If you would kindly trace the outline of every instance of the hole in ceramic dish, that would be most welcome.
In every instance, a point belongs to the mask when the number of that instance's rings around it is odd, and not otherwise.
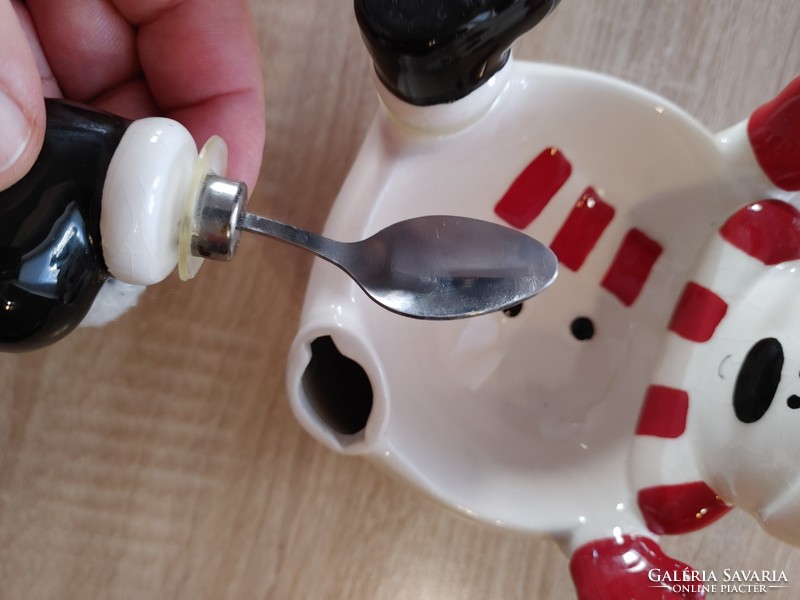
[[[570,326],[572,335],[579,341],[586,341],[592,339],[595,333],[595,329],[593,321],[587,317],[578,317],[572,321],[571,326]]]
[[[523,303],[519,303],[503,310],[502,312],[508,317],[512,318],[518,316],[521,312],[523,308]]]
[[[322,336],[311,342],[311,359],[302,376],[302,387],[310,406],[322,421],[336,433],[347,435],[357,434],[365,428],[371,413],[373,402],[372,386],[364,369],[356,362],[342,354],[330,336]]]

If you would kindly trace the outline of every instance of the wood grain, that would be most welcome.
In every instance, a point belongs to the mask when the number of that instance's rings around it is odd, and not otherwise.
[[[336,600],[573,599],[566,560],[549,539],[489,529],[451,514],[361,460],[334,455],[311,440],[293,420],[284,393],[284,360],[296,327],[311,259],[293,249],[259,239],[245,239],[234,263],[208,265],[193,283],[171,280],[149,289],[137,309],[103,330],[80,330],[55,346],[36,353],[0,357],[0,599],[329,599]],[[647,87],[680,104],[713,130],[738,122],[800,72],[800,4],[795,0],[564,0],[554,14],[515,46],[516,57],[597,70]],[[254,210],[318,231],[377,105],[371,82],[371,69],[348,2],[252,0],[261,45],[268,106],[268,130],[262,174],[251,203]],[[794,598],[800,591],[800,552],[767,537],[749,518],[736,513],[701,533],[664,540],[665,550],[699,568],[785,569],[791,588],[768,593],[775,600]]]

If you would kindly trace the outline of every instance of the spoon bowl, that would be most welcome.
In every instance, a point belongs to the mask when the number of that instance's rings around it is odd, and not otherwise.
[[[539,293],[553,282],[557,274],[558,264],[555,255],[543,244],[518,231],[490,222],[464,217],[439,215],[418,217],[393,224],[362,241],[344,245],[345,259],[340,264],[373,300],[392,311],[421,319],[449,319],[473,316],[509,308]]]

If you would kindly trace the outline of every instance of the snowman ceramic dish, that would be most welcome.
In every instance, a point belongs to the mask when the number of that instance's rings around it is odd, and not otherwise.
[[[751,513],[771,534],[800,545],[799,481],[793,466],[794,420],[800,417],[800,352],[793,302],[800,245],[800,79],[745,121],[714,135],[669,101],[630,85],[592,73],[514,61],[508,49],[513,40],[546,16],[558,0],[443,0],[402,4],[378,0],[356,0],[356,14],[375,64],[381,107],[330,216],[325,233],[333,239],[361,240],[394,223],[427,215],[451,214],[511,227],[548,244],[560,261],[560,277],[547,293],[499,313],[450,322],[413,321],[381,309],[339,270],[326,263],[315,264],[287,372],[291,406],[310,433],[335,452],[368,457],[457,512],[493,526],[552,535],[569,557],[578,595],[581,599],[702,597],[702,575],[660,551],[656,537],[699,529],[737,506]],[[79,324],[108,322],[136,301],[137,294],[178,268],[185,278],[197,272],[199,255],[230,254],[240,224],[235,215],[245,191],[225,178],[225,145],[215,137],[199,154],[189,133],[173,120],[147,119],[133,123],[66,104],[52,102],[48,109],[48,139],[33,172],[0,201],[3,274],[0,319],[4,345],[36,347],[53,342]],[[200,201],[231,200],[220,214],[200,212]],[[34,198],[33,211],[17,200]]]
[[[414,322],[380,310],[337,270],[318,261],[312,269],[300,326],[287,363],[288,394],[297,419],[315,438],[336,452],[365,456],[453,510],[490,525],[553,536],[568,556],[579,599],[704,597],[702,574],[660,551],[657,536],[701,529],[737,505],[752,514],[767,531],[791,543],[800,543],[800,479],[793,460],[800,407],[800,347],[794,303],[800,251],[800,79],[752,113],[749,119],[715,135],[666,99],[612,78],[572,69],[514,61],[508,49],[514,39],[547,15],[557,1],[395,3],[355,0],[356,14],[374,63],[381,106],[330,215],[325,234],[341,239],[360,239],[390,223],[418,215],[452,213],[511,225],[548,244],[560,260],[560,276],[547,292],[511,310],[457,322]],[[652,573],[687,577],[686,585]]]

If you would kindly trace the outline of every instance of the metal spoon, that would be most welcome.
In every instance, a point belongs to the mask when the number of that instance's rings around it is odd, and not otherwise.
[[[307,250],[343,269],[370,298],[390,311],[415,318],[443,320],[474,316],[511,307],[539,293],[554,281],[558,270],[558,261],[550,249],[522,232],[483,220],[454,216],[423,216],[395,223],[364,240],[355,242],[339,242],[305,230],[244,211],[247,190],[242,183],[209,175],[201,192],[196,210],[191,250],[193,255],[224,260],[231,260],[238,240],[239,229],[281,240]]]

